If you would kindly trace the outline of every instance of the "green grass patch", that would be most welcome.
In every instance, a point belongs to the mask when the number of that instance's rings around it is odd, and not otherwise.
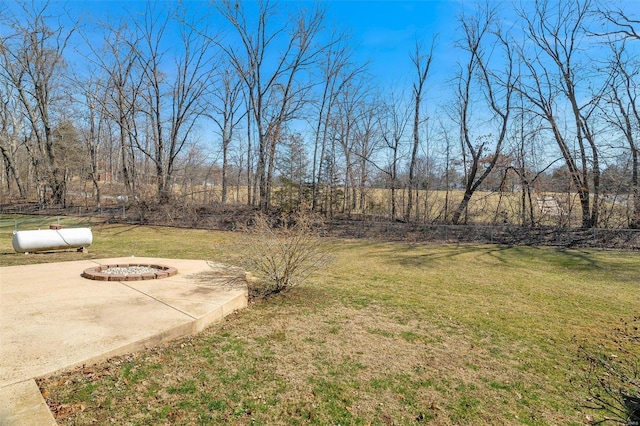
[[[192,380],[186,380],[185,382],[181,383],[177,386],[172,386],[167,389],[168,394],[179,394],[183,395],[196,393],[197,388],[195,382]]]
[[[334,262],[288,294],[260,302],[189,339],[145,352],[124,361],[112,360],[93,368],[97,372],[89,378],[77,371],[39,381],[51,404],[72,404],[82,392],[91,397],[84,410],[58,421],[64,424],[226,424],[418,424],[427,420],[433,424],[585,424],[585,416],[577,409],[582,397],[568,378],[579,376],[576,341],[607,347],[606,333],[618,325],[620,319],[634,316],[640,303],[640,253],[631,252],[519,247],[396,244],[365,241],[331,240]],[[234,233],[100,224],[93,226],[95,242],[86,256],[104,257],[128,255],[207,259],[235,263]],[[1,229],[0,262],[5,265],[76,259],[80,253],[24,256],[9,252],[5,241],[12,229]],[[640,347],[632,355],[640,358]]]

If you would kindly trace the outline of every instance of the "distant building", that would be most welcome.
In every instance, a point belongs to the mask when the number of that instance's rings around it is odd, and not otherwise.
[[[538,197],[536,201],[537,201],[538,208],[543,215],[551,216],[555,217],[563,215],[563,210],[557,200],[554,196],[546,196],[542,197]]]

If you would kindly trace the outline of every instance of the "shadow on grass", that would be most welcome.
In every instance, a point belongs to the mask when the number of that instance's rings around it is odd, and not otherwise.
[[[132,232],[141,228],[142,228],[142,225],[131,225],[127,226],[123,225],[119,225],[124,227],[124,229],[117,231],[112,234],[113,236],[117,236]],[[103,230],[104,231],[112,231],[115,229],[111,228],[113,229]]]
[[[496,247],[476,246],[444,246],[431,245],[427,246],[415,246],[405,247],[397,246],[394,250],[390,250],[389,263],[398,264],[405,267],[420,268],[436,266],[442,261],[455,261],[460,258],[470,254],[475,254],[478,256],[489,255],[496,250]]]
[[[482,257],[486,256],[505,266],[513,264],[519,265],[523,262],[533,265],[537,263],[545,266],[580,271],[599,270],[605,268],[615,267],[616,261],[612,258],[605,259],[596,252],[582,250],[559,248],[520,246],[478,246],[474,245],[450,246],[399,246],[393,247],[386,247],[387,256],[381,256],[386,262],[412,268],[421,268],[437,266],[442,261],[460,262],[460,267],[464,267],[469,261],[468,256],[472,256],[477,261],[482,261]]]
[[[549,249],[541,252],[542,259],[555,266],[570,269],[581,270],[602,269],[604,265],[600,259],[597,259],[596,253],[582,250],[570,249],[560,248],[562,249]]]
[[[579,271],[598,269],[602,269],[602,259],[598,259],[597,252],[593,252],[575,249],[523,246],[502,246],[499,248],[488,249],[487,254],[503,263],[508,264],[525,261],[530,264],[539,263],[554,267]]]

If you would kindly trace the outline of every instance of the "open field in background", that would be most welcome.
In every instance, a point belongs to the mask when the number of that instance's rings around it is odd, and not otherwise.
[[[523,224],[521,192],[503,192],[477,191],[472,198],[467,211],[469,224]],[[581,212],[577,193],[556,193],[532,192],[533,214],[536,225],[545,226],[577,227],[581,226]],[[349,191],[346,200],[343,195],[335,198],[331,211],[336,215],[343,213],[375,219],[391,219],[391,193],[390,189],[366,188],[362,193],[356,190],[355,197],[358,201],[353,209],[350,202],[354,192]],[[413,216],[412,221],[419,223],[447,223],[463,197],[463,190],[452,190],[448,192],[441,190],[420,190],[414,202]],[[188,207],[196,208],[221,202],[221,187],[217,185],[176,185],[174,187],[175,205],[181,208]],[[631,209],[629,194],[606,195],[601,200],[600,228],[624,228],[628,226]],[[80,181],[74,181],[70,186],[67,202],[83,211],[94,211],[96,207],[90,186]],[[101,188],[102,194],[102,207],[121,206],[116,198],[125,194],[123,185],[118,183],[103,183]],[[247,205],[247,188],[231,186],[228,192],[228,203]],[[156,198],[155,189],[153,185],[138,185],[138,200],[153,203]],[[407,191],[398,189],[396,197],[396,217],[401,218],[406,207],[408,196]],[[272,199],[275,207],[278,206],[281,188],[274,187]],[[530,224],[529,203],[527,199],[526,210],[526,225]],[[135,203],[132,196],[125,207],[135,210]],[[284,204],[291,204],[290,198],[295,199],[295,194],[291,197],[285,195]],[[330,210],[325,197],[322,205],[325,211]],[[335,192],[344,193],[342,188]],[[131,211],[130,215],[135,215],[136,211]]]
[[[258,302],[197,336],[162,347],[41,380],[41,390],[62,424],[374,424],[416,424],[428,420],[435,424],[584,424],[587,418],[576,409],[584,397],[569,380],[582,374],[576,359],[578,341],[612,350],[605,335],[622,320],[635,316],[640,302],[640,253],[632,252],[465,245],[411,245],[360,240],[326,239],[335,259],[327,268],[287,295]],[[12,217],[0,218],[0,265],[133,255],[207,259],[238,264],[235,233],[124,225],[92,224],[94,242],[88,253],[64,252],[30,255],[15,254],[11,248]],[[72,219],[62,219],[64,226],[87,225]],[[46,228],[55,218],[38,218]],[[630,356],[640,359],[640,349]]]
[[[518,192],[503,192],[477,191],[472,197],[467,210],[468,224],[500,224],[523,225],[522,208],[522,194]],[[536,226],[580,227],[582,222],[579,198],[575,193],[559,193],[533,192],[532,196],[533,210],[533,219]],[[420,190],[415,200],[412,221],[418,223],[449,223],[464,194],[462,190],[452,190],[448,192],[443,190]],[[628,226],[630,213],[629,197],[624,195],[605,197],[601,199],[599,228],[624,228]],[[374,216],[390,217],[391,207],[391,192],[387,189],[366,189],[365,194],[365,208],[351,212]],[[408,197],[407,191],[397,191],[397,216],[401,217],[406,206]],[[525,208],[525,226],[531,225],[531,213],[528,197]],[[460,224],[465,222],[463,214]]]

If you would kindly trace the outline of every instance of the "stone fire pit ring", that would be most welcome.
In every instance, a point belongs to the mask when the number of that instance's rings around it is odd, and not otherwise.
[[[177,269],[166,265],[133,263],[126,263],[124,264],[118,264],[102,265],[86,269],[81,275],[85,278],[93,280],[104,281],[128,281],[149,280],[166,278],[177,274]]]

